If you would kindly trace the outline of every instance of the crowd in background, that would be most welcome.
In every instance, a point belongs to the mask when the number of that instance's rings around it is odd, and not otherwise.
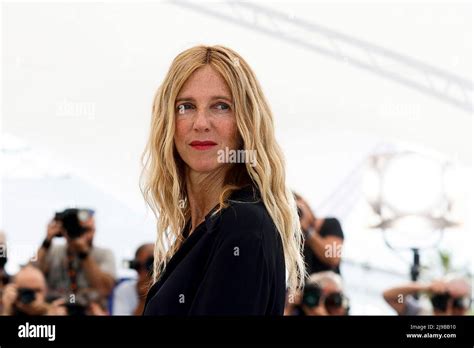
[[[116,262],[112,250],[94,245],[94,237],[96,232],[94,211],[89,209],[67,209],[63,212],[57,213],[47,226],[45,239],[36,252],[37,257],[33,259],[14,276],[8,275],[5,269],[8,253],[4,234],[0,243],[3,247],[0,256],[0,314],[8,315],[139,315],[143,312],[144,302],[151,280],[151,273],[153,262],[153,244],[145,244],[138,247],[134,259],[129,262],[129,267],[137,272],[137,278],[118,280],[116,272]],[[64,238],[66,243],[54,243],[57,238]]]
[[[153,256],[153,243],[143,244],[137,248],[134,259],[129,262],[128,267],[136,271],[137,276],[130,279],[117,279],[115,258],[112,250],[94,245],[95,225],[94,211],[90,209],[67,209],[63,212],[57,213],[47,226],[45,238],[38,249],[36,258],[25,265],[13,276],[6,273],[5,266],[8,260],[7,245],[4,234],[0,232],[0,314],[5,315],[142,315],[146,296],[152,280]],[[340,223],[336,218],[316,216],[307,202],[300,195],[295,194],[304,240],[304,256],[308,274],[303,291],[296,293],[287,293],[285,311],[286,316],[337,315],[350,315],[350,301],[345,292],[340,268],[344,239],[344,234]],[[398,315],[466,315],[471,307],[471,288],[468,280],[461,277],[450,276],[427,283],[413,282],[389,289],[380,294]],[[66,243],[54,243],[57,238],[64,238]],[[421,297],[428,298],[430,306],[426,306]]]

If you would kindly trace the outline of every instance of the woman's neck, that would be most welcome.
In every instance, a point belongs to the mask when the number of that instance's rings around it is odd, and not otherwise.
[[[205,220],[205,216],[218,204],[220,195],[221,194],[224,182],[224,176],[220,173],[200,173],[188,170],[186,177],[187,196],[191,215],[191,224],[190,235],[199,224]]]

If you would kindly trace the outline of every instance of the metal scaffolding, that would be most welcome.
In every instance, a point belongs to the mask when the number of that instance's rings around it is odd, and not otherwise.
[[[469,113],[473,111],[473,82],[446,71],[393,51],[322,26],[254,3],[235,1],[211,2],[198,2],[186,0],[174,0],[174,4],[269,35],[293,45],[302,47],[312,51],[377,75],[436,98]]]

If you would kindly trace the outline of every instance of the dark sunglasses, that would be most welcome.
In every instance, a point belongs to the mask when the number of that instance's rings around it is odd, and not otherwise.
[[[347,308],[348,306],[348,299],[342,293],[338,292],[334,292],[326,296],[324,300],[324,304],[326,308],[331,309],[336,309],[342,307]]]

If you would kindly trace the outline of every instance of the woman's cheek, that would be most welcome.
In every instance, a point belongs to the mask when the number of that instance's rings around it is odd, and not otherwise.
[[[238,140],[238,135],[237,128],[236,124],[234,120],[230,120],[221,126],[221,134],[224,141],[227,145],[228,146],[234,148],[237,146]]]

